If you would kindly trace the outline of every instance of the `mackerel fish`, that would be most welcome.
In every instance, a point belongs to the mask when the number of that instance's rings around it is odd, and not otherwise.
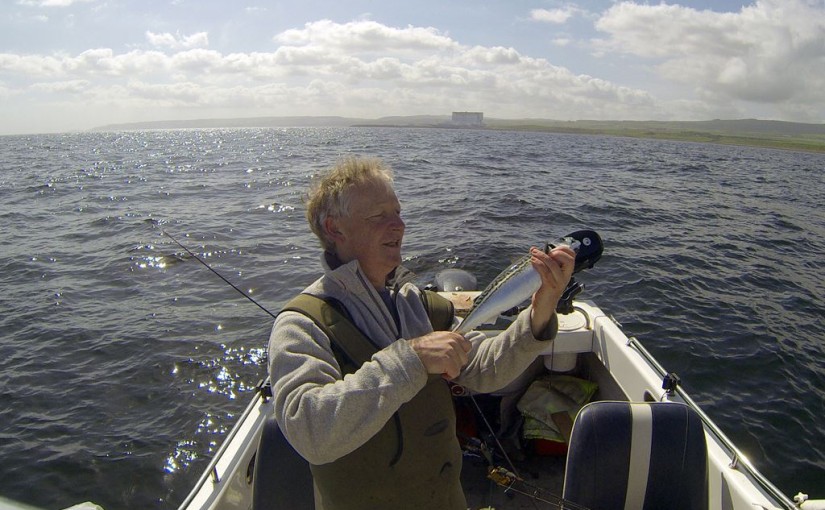
[[[541,286],[541,277],[530,263],[531,256],[527,255],[505,269],[476,297],[472,307],[465,318],[453,331],[463,335],[510,309],[519,305],[531,297]],[[548,245],[548,249],[560,245],[569,246],[576,254],[574,273],[588,267],[592,267],[602,254],[602,241],[596,232],[589,230],[575,232]]]

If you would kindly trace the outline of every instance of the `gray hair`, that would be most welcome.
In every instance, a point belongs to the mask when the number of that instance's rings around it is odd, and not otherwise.
[[[327,238],[324,224],[327,218],[345,217],[349,216],[353,189],[363,184],[373,182],[385,183],[391,189],[393,182],[393,171],[378,158],[360,158],[352,156],[340,161],[334,166],[321,174],[313,176],[313,181],[305,198],[306,208],[306,217],[313,232],[319,239],[325,251],[335,252],[334,242]]]

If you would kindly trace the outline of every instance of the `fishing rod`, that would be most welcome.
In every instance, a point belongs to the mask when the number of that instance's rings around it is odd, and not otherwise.
[[[488,478],[504,489],[505,494],[509,492],[513,492],[527,497],[534,501],[545,503],[553,508],[563,510],[590,510],[589,508],[558,496],[542,488],[528,482],[516,474],[501,467],[490,468]]]
[[[208,264],[160,226],[159,221],[152,219],[147,219],[146,222],[151,224],[159,229],[161,233],[173,241],[188,254],[204,266],[248,300],[272,317],[274,320],[277,316],[271,312],[241,289],[235,285]]]

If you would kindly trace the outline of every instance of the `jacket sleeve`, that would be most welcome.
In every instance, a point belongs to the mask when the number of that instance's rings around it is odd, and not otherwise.
[[[403,403],[413,398],[426,384],[427,376],[425,368],[407,342],[396,342],[378,352],[357,371],[342,378],[340,369],[330,347],[330,340],[308,317],[296,312],[283,312],[275,321],[269,341],[269,360],[276,419],[290,443],[305,459],[314,464],[329,463],[357,449],[379,431]]]
[[[556,335],[558,327],[558,320],[555,314],[539,340],[532,335],[530,319],[531,308],[529,307],[518,315],[516,319],[507,329],[495,336],[489,338],[481,332],[473,331],[465,336],[472,344],[468,363],[454,382],[475,391],[484,393],[498,390],[504,387],[521,374],[536,358],[541,352],[548,348]]]

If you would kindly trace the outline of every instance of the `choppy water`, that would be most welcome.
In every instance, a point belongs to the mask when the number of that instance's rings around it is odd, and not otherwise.
[[[679,373],[692,396],[767,476],[789,495],[801,490],[825,499],[825,268],[825,156],[751,148],[552,134],[423,129],[293,129],[163,131],[0,137],[0,315],[0,495],[55,509],[90,499],[106,508],[174,508],[182,501],[246,403],[256,382],[265,375],[264,350],[271,320],[146,222],[153,219],[273,312],[319,274],[318,249],[304,222],[301,197],[311,174],[347,154],[379,155],[394,167],[407,226],[404,251],[409,265],[426,284],[442,268],[459,267],[476,272],[482,285],[529,246],[584,227],[598,230],[606,242],[606,254],[596,268],[578,277],[588,286],[585,295],[621,321],[627,334],[638,337],[667,369]]]

